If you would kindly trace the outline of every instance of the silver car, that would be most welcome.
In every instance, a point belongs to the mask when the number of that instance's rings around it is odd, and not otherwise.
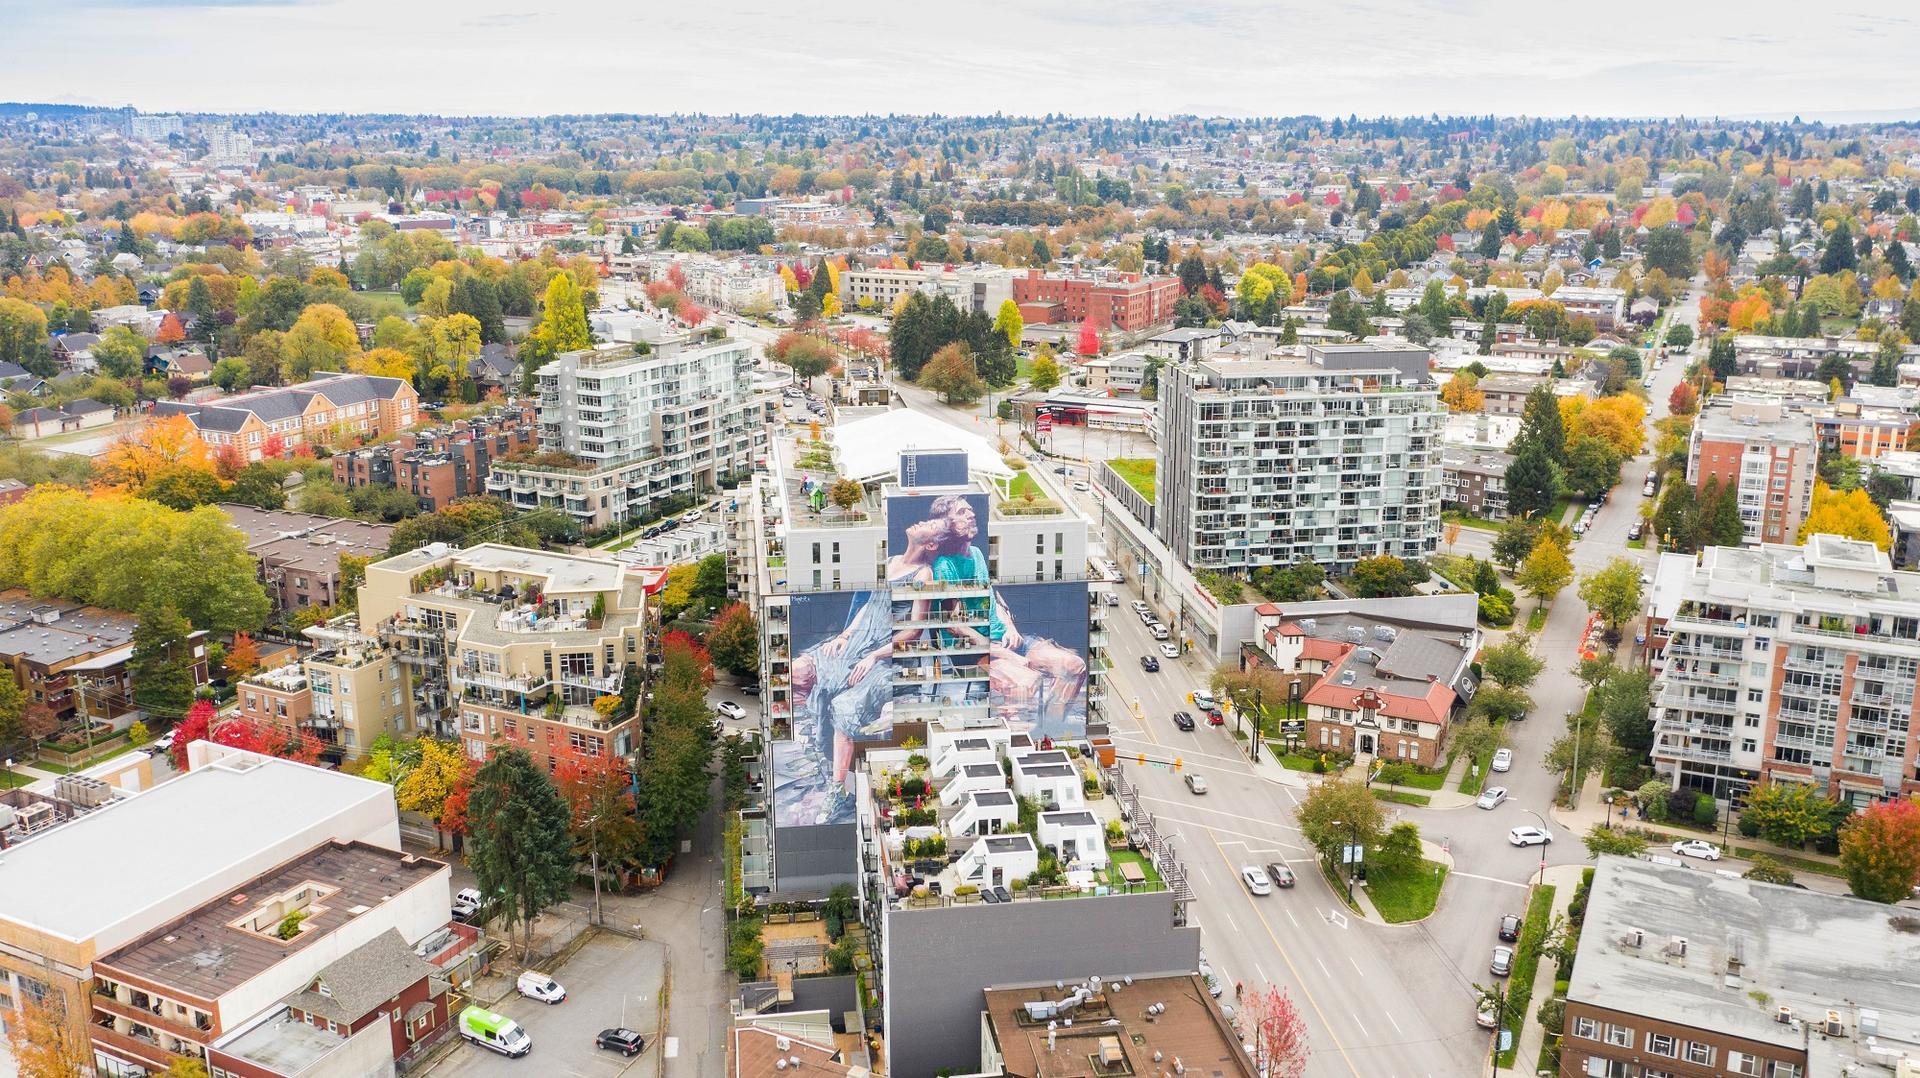
[[[1508,793],[1506,787],[1494,786],[1484,790],[1476,802],[1478,808],[1492,810],[1507,799]]]

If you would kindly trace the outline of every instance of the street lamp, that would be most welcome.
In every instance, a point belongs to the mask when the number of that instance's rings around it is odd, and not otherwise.
[[[1342,859],[1346,867],[1347,900],[1350,906],[1353,902],[1353,887],[1354,867],[1359,855],[1359,830],[1357,824],[1350,825],[1338,820],[1331,820],[1330,825],[1336,827],[1347,827],[1354,842],[1343,848]]]
[[[1730,827],[1735,812],[1737,799],[1744,796],[1751,788],[1751,784],[1744,782],[1733,782],[1728,785],[1728,807],[1723,819],[1723,838],[1722,845],[1723,849],[1728,848],[1730,844]]]
[[[1540,866],[1541,882],[1544,882],[1544,875],[1547,865],[1547,850],[1548,842],[1541,842]],[[1534,810],[1528,809],[1524,811],[1539,821],[1542,831],[1550,837],[1550,827],[1546,819]]]

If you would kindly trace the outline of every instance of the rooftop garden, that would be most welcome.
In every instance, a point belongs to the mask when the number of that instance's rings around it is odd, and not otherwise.
[[[1120,458],[1107,461],[1108,465],[1139,494],[1150,503],[1155,500],[1155,485],[1156,461],[1152,458]]]

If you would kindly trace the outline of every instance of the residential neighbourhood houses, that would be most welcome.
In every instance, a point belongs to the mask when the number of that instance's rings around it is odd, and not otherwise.
[[[815,148],[774,152],[760,118],[422,119],[403,137],[368,117],[337,117],[361,160],[342,170],[304,164],[316,131],[282,118],[0,114],[0,140],[87,139],[73,166],[24,165],[2,189],[0,556],[57,562],[4,522],[57,490],[220,518],[235,558],[129,554],[109,576],[168,573],[178,596],[0,568],[0,1022],[11,1033],[58,1003],[97,1074],[158,1074],[178,1057],[215,1076],[393,1073],[487,1062],[470,1004],[531,1031],[540,1067],[582,1069],[595,1031],[566,1024],[671,962],[673,989],[618,1015],[664,1074],[1469,1073],[1516,1033],[1526,1059],[1559,1074],[1896,1074],[1920,1051],[1898,992],[1899,896],[1849,874],[1846,835],[1920,795],[1911,704],[1920,614],[1904,609],[1920,546],[1920,351],[1910,310],[1918,184],[1900,132],[1664,126],[1627,154],[1501,120],[1178,129],[1137,119],[1124,135],[1035,120],[1018,139],[956,119],[955,137],[909,150],[892,125],[800,117]],[[542,899],[550,918],[598,923],[544,972],[571,984],[556,1009],[513,997],[505,968],[538,970],[497,907],[451,916],[498,823],[402,809],[396,774],[442,747],[464,779],[524,756],[535,778],[574,799],[551,837],[564,878]],[[699,646],[700,740],[718,791],[648,862],[601,871],[603,809],[581,810],[581,775],[608,774],[622,815],[658,812],[666,649]],[[1543,952],[1539,934],[1455,944],[1584,887],[1585,929],[1573,929],[1562,1018],[1463,986],[1506,976],[1483,951]],[[173,646],[178,689],[213,709],[202,734],[141,630],[218,576],[258,586],[256,619],[200,603]],[[1832,807],[1831,848],[1745,833],[1757,791],[1791,786]],[[1315,1062],[1269,1061],[1253,1014],[1270,986],[1299,1005]],[[1333,789],[1388,803],[1374,838],[1328,836],[1309,803]],[[1588,704],[1582,659],[1645,677],[1644,746],[1615,723],[1620,680]],[[1434,920],[1432,955],[1384,945],[1347,920]],[[601,914],[605,885],[653,948],[594,982],[601,949],[641,942]],[[1387,831],[1406,825],[1426,897],[1400,907]],[[1645,789],[1703,796],[1721,830],[1647,813]],[[1584,882],[1586,824],[1601,816],[1653,843],[1638,859],[1597,844]],[[1662,500],[1730,498],[1739,535]],[[966,380],[923,373],[955,343],[981,354]],[[1541,679],[1516,688],[1499,658],[1510,644],[1538,656]],[[1855,993],[1814,959],[1865,948]],[[1320,1006],[1359,985],[1398,1020]],[[1754,852],[1779,852],[1813,889],[1772,884]],[[75,883],[103,862],[143,884],[129,892]],[[739,154],[724,161],[685,148],[725,127]],[[1724,863],[1687,865],[1671,841],[1705,842]],[[726,1018],[690,1035],[673,1012],[703,1006]],[[654,934],[671,903],[715,913]],[[1608,733],[1582,742],[1581,715],[1607,714]]]

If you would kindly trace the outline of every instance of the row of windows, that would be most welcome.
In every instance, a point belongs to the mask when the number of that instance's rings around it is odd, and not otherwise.
[[[1714,1066],[1720,1050],[1710,1043],[1683,1039],[1667,1033],[1647,1031],[1643,1050],[1650,1055],[1681,1060],[1700,1066]],[[1795,1063],[1773,1060],[1729,1049],[1725,1054],[1724,1069],[1727,1073],[1755,1078],[1801,1078],[1801,1068]],[[1590,1017],[1575,1018],[1572,1032],[1573,1036],[1589,1040],[1599,1040],[1611,1046],[1632,1050],[1636,1047],[1635,1032],[1632,1028],[1614,1023],[1601,1023]],[[1590,1055],[1584,1072],[1591,1076],[1631,1075],[1625,1064]],[[1642,1078],[1673,1078],[1668,1072],[1646,1069],[1641,1072]]]

